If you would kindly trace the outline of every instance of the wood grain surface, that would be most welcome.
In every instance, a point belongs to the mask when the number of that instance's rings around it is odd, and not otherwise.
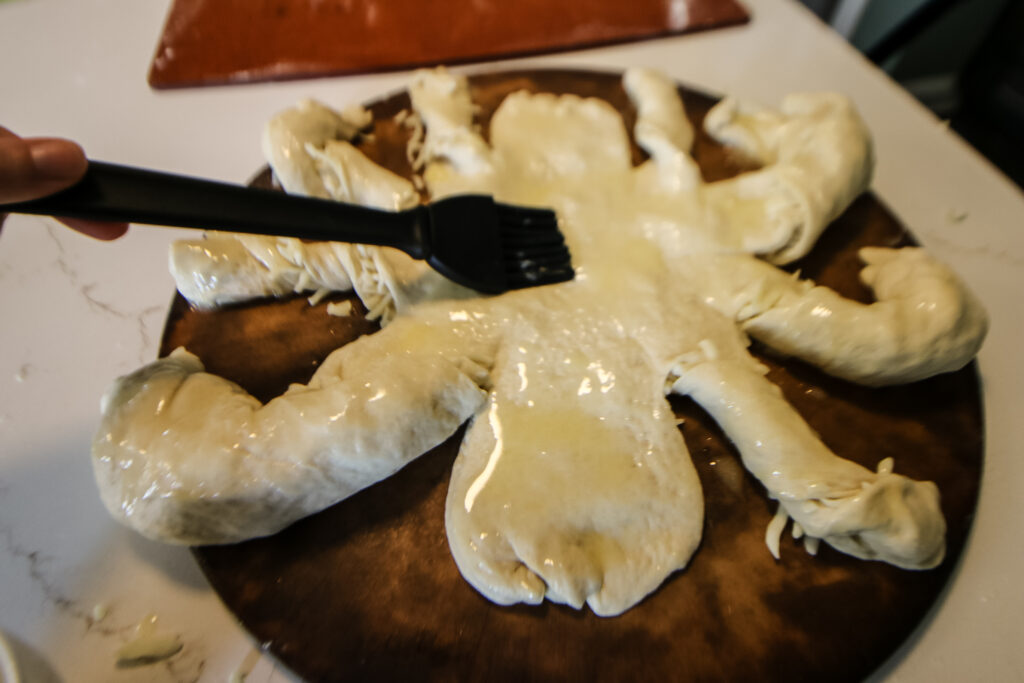
[[[977,497],[984,444],[976,367],[905,386],[871,390],[834,379],[799,362],[779,359],[754,347],[787,398],[836,453],[873,469],[882,458],[894,456],[897,472],[938,483],[948,527],[947,559],[936,570],[917,572],[854,559],[824,546],[814,558],[786,534],[778,562],[765,549],[765,529],[774,511],[761,486],[743,468],[731,443],[693,402],[676,398],[672,402],[705,491],[706,517],[703,540],[690,565],[625,615],[607,619],[559,605],[497,607],[462,580],[447,547],[443,513],[448,477],[461,434],[422,457],[391,478],[272,537],[229,546],[195,548],[195,554],[215,590],[248,631],[284,664],[310,681],[857,681],[889,658],[941,597],[968,535]],[[265,401],[293,382],[305,382],[325,356],[339,345],[375,329],[356,299],[352,318],[334,318],[300,298],[258,302],[208,313],[193,311],[178,297],[169,317],[161,352],[183,345],[203,358],[209,370],[233,379]],[[856,299],[871,300],[858,279],[857,247],[868,244],[903,245],[912,238],[874,197],[865,194],[829,229],[811,254],[793,268]],[[483,124],[504,95],[519,88],[602,96],[621,110],[630,128],[635,116],[615,74],[555,71],[481,75],[471,81]],[[366,151],[406,176],[405,131],[388,118],[409,104],[404,94],[375,103],[376,129]],[[744,169],[743,163],[700,133],[694,152],[707,179],[726,177]],[[713,99],[682,89],[690,116],[698,126]]]

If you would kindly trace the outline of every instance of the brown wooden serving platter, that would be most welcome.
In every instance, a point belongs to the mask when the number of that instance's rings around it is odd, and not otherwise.
[[[786,534],[779,562],[769,554],[763,537],[774,510],[761,485],[744,470],[731,443],[698,406],[687,400],[672,401],[705,492],[706,518],[703,539],[689,566],[628,612],[612,619],[558,605],[500,607],[489,602],[462,579],[449,552],[444,527],[444,504],[449,474],[461,433],[390,478],[274,536],[235,545],[195,548],[195,555],[215,590],[245,628],[286,666],[311,681],[856,681],[881,666],[924,618],[953,572],[971,525],[982,467],[983,435],[976,366],[906,386],[870,390],[835,379],[797,361],[777,358],[754,348],[790,402],[836,453],[873,469],[885,457],[894,457],[897,472],[938,483],[948,527],[946,560],[935,570],[919,572],[851,558],[823,545],[816,558]],[[282,392],[290,382],[305,382],[333,349],[376,329],[353,296],[354,315],[335,318],[300,297],[261,301],[211,312],[196,312],[177,296],[170,312],[161,353],[182,345],[200,356],[210,371],[235,381],[264,401]],[[849,297],[870,302],[870,294],[857,280],[859,246],[911,244],[911,236],[872,195],[864,195],[829,228],[812,253],[793,268]],[[529,71],[478,75],[470,80],[484,130],[495,107],[510,92],[520,89],[603,97],[621,111],[630,130],[636,117],[616,74],[573,71]],[[400,174],[411,175],[405,155],[406,131],[390,118],[409,103],[402,92],[373,103],[375,134],[363,142],[363,150]],[[694,153],[707,179],[725,178],[749,167],[700,132]],[[697,128],[714,99],[681,88],[688,112]]]

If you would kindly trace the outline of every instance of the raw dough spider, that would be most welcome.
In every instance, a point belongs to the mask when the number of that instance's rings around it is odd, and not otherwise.
[[[700,539],[704,508],[699,483],[665,395],[688,394],[718,422],[780,510],[767,539],[777,556],[777,535],[789,517],[813,546],[820,539],[848,554],[911,568],[931,568],[943,558],[945,526],[935,485],[895,474],[888,459],[874,472],[832,454],[785,400],[747,351],[748,335],[846,380],[872,385],[904,383],[960,368],[976,355],[987,326],[984,312],[951,271],[919,249],[864,249],[862,279],[875,292],[876,303],[862,305],[775,268],[805,254],[825,227],[868,185],[872,161],[868,134],[848,100],[835,94],[790,95],[778,111],[744,107],[727,98],[710,111],[704,124],[711,135],[763,163],[761,170],[707,185],[689,153],[694,135],[673,84],[658,73],[634,69],[623,80],[638,113],[634,137],[651,159],[633,168],[622,118],[605,102],[571,96],[512,94],[493,115],[489,145],[472,126],[472,103],[464,80],[441,71],[419,73],[410,90],[419,132],[412,151],[434,198],[466,191],[494,193],[503,202],[555,206],[578,268],[574,282],[481,299],[391,249],[221,236],[176,246],[171,258],[181,291],[199,306],[295,290],[354,288],[387,326],[331,354],[310,381],[263,405],[231,383],[204,372],[198,359],[181,349],[118,381],[103,402],[103,422],[94,443],[94,467],[103,499],[113,514],[149,537],[176,543],[221,543],[270,534],[389,475],[472,420],[453,469],[445,511],[450,546],[462,574],[481,592],[498,603],[557,601],[612,616],[632,606],[688,562]],[[394,208],[418,201],[411,184],[378,168],[342,139],[352,128],[340,115],[307,102],[269,125],[265,150],[287,190]]]

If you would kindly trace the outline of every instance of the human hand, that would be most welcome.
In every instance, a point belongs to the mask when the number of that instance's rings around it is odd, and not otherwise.
[[[21,138],[0,125],[0,204],[26,201],[49,195],[74,184],[85,174],[88,164],[85,154],[77,144],[68,140],[52,138]],[[102,240],[112,240],[124,234],[128,228],[127,223],[94,221],[70,218],[58,218],[62,223],[80,232]],[[6,217],[5,213],[0,213],[0,227]]]

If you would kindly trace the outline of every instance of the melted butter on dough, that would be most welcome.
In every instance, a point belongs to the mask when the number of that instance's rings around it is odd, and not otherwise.
[[[728,391],[756,396],[755,408],[786,421],[729,419],[735,413],[711,411],[740,445],[747,464],[782,502],[808,539],[823,539],[844,552],[908,567],[931,567],[942,558],[944,527],[934,486],[889,473],[878,475],[830,454],[777,392],[762,389],[761,369],[742,351],[746,341],[724,321],[690,301],[701,298],[732,320],[740,318],[733,298],[716,291],[707,281],[758,288],[745,305],[766,316],[792,292],[799,297],[816,289],[799,282],[782,292],[773,268],[773,280],[728,265],[734,253],[763,253],[782,263],[805,254],[822,230],[867,186],[873,157],[866,131],[847,100],[831,94],[788,97],[781,111],[741,115],[737,104],[727,99],[709,114],[708,131],[729,140],[768,166],[732,180],[704,185],[685,162],[693,136],[675,117],[684,111],[673,89],[650,72],[630,72],[624,81],[639,113],[635,136],[653,158],[637,170],[630,166],[626,133],[617,114],[605,102],[569,96],[512,94],[492,117],[490,161],[467,173],[447,161],[460,154],[442,149],[423,174],[434,197],[483,190],[507,202],[555,206],[578,266],[577,280],[559,290],[574,294],[573,306],[558,305],[560,326],[578,332],[573,342],[597,368],[616,367],[627,356],[628,341],[608,334],[595,321],[604,317],[629,330],[646,347],[629,372],[645,377],[669,375],[660,364],[675,349],[694,348],[678,358],[713,356],[732,370],[707,397],[680,377],[668,389],[712,402]],[[637,490],[655,506],[664,499],[659,480],[627,477],[621,463],[631,456],[636,466],[649,465],[668,440],[642,445],[628,440],[632,421],[652,410],[634,387],[627,402],[606,404],[596,427],[584,406],[595,385],[589,376],[560,377],[553,367],[560,352],[554,331],[515,364],[519,378],[545,377],[544,392],[578,417],[572,418],[536,397],[527,401],[545,417],[526,418],[512,388],[501,390],[511,362],[500,360],[493,371],[496,384],[486,422],[477,416],[457,461],[447,506],[448,537],[463,576],[497,602],[551,600],[579,606],[586,600],[598,614],[614,614],[636,601],[688,558],[673,553],[699,535],[698,517],[675,516],[674,535],[626,530],[636,508],[657,529],[660,516],[630,497]],[[985,329],[977,304],[941,294],[951,320],[929,326],[947,338],[971,340],[966,348],[934,353],[932,339],[905,339],[899,350],[915,361],[893,363],[880,384],[957,368],[974,353]],[[857,368],[843,375],[875,384],[877,362],[836,347],[820,333],[804,339],[803,357],[813,356],[808,347],[823,347],[819,364],[829,369],[845,363]],[[889,317],[892,310],[921,312],[913,296],[907,302],[887,301],[874,308],[853,304],[837,316],[858,325],[874,320],[860,335],[886,329],[891,334],[907,333]],[[664,553],[639,570],[630,563],[645,554],[623,542],[634,535]],[[574,425],[587,424],[609,449],[572,446]],[[780,466],[765,471],[764,447],[742,448],[763,431],[766,439],[781,431],[767,460]],[[660,296],[672,300],[678,321],[654,314],[647,304]],[[592,473],[577,499],[568,471]],[[697,500],[697,483],[690,478],[686,493],[673,492],[674,502]],[[542,427],[554,413],[565,426],[560,439]],[[629,306],[644,312],[624,326]],[[668,480],[687,481],[688,474],[662,472]],[[482,143],[464,129],[472,151]],[[579,530],[592,530],[599,518],[601,532],[591,537]],[[917,279],[919,289],[935,290],[930,281]],[[793,320],[793,335],[810,326]],[[483,498],[492,502],[482,509],[469,504]],[[898,360],[887,347],[875,355]],[[754,269],[771,267],[744,256]],[[763,317],[748,326],[767,330]],[[656,581],[643,572],[657,565]],[[505,332],[507,343],[519,328],[513,326]],[[805,478],[809,489],[792,494]],[[908,278],[901,290],[915,290]],[[659,434],[649,423],[644,434]]]
[[[629,71],[624,83],[639,112],[635,136],[652,158],[633,168],[623,120],[607,102],[571,96],[512,94],[494,112],[489,146],[472,124],[472,104],[465,80],[442,70],[418,73],[410,90],[416,115],[426,126],[415,160],[433,197],[482,191],[510,203],[555,207],[578,272],[573,282],[480,299],[392,249],[276,244],[211,247],[204,276],[193,273],[216,300],[218,292],[266,287],[265,271],[287,274],[278,288],[353,286],[370,311],[389,311],[384,330],[333,352],[310,381],[263,406],[232,384],[203,372],[198,360],[181,350],[120,381],[110,393],[94,448],[94,464],[103,499],[112,513],[152,537],[178,542],[224,542],[272,532],[390,474],[471,420],[452,474],[445,511],[449,545],[461,572],[482,593],[498,603],[557,601],[609,616],[630,608],[688,562],[700,539],[704,507],[699,482],[664,394],[688,394],[704,406],[737,444],[745,463],[812,546],[820,539],[847,553],[912,568],[932,567],[944,554],[944,526],[934,485],[905,478],[885,466],[876,473],[834,456],[813,434],[746,351],[747,333],[852,381],[883,385],[955,369],[969,361],[985,334],[985,315],[955,277],[920,251],[868,251],[865,277],[880,300],[863,306],[784,273],[753,254],[784,262],[804,254],[831,219],[867,186],[871,166],[870,141],[852,106],[838,95],[804,95],[786,100],[781,111],[751,109],[727,99],[708,114],[707,128],[766,164],[761,170],[716,183],[703,183],[688,150],[693,134],[672,83],[652,71]],[[267,152],[277,174],[305,184],[302,190],[380,202],[396,195],[368,186],[400,182],[367,170],[357,151],[324,138],[338,122],[286,124],[296,113],[270,124],[283,149]],[[863,352],[864,335],[891,340],[872,353]]]
[[[495,369],[496,384],[487,412],[476,417],[466,437],[453,471],[445,513],[450,546],[463,575],[484,594],[498,603],[554,601],[579,607],[588,602],[597,615],[619,614],[659,585],[667,574],[685,565],[699,542],[703,518],[703,501],[698,480],[659,383],[652,381],[651,358],[640,346],[612,333],[604,343],[574,344],[572,334],[554,342],[548,336],[538,343],[506,338],[508,358]]]

